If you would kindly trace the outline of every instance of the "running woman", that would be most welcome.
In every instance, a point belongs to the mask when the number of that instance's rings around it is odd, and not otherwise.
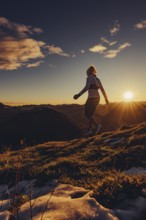
[[[106,104],[109,105],[109,102],[105,91],[99,78],[97,78],[96,74],[96,70],[94,66],[90,66],[87,70],[86,72],[87,74],[87,78],[85,87],[77,94],[72,98],[77,99],[87,91],[88,91],[88,96],[87,100],[85,104],[85,116],[87,117],[88,121],[88,130],[86,134],[86,136],[91,136],[89,135],[97,134],[101,131],[102,127],[102,125],[95,120],[94,115],[96,108],[100,101],[99,89],[100,89],[104,97]],[[95,133],[94,131],[95,129]]]

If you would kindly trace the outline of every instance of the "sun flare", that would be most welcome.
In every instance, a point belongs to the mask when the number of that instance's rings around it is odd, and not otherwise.
[[[134,96],[134,93],[130,91],[126,91],[123,95],[125,101],[128,102],[132,101]]]

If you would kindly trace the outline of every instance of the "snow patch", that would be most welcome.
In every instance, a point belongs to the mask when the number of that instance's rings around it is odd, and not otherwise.
[[[110,145],[114,146],[115,145],[121,143],[123,143],[121,142],[125,140],[125,138],[122,138],[118,139],[120,138],[116,138],[111,140],[113,141],[109,143],[111,144]]]
[[[109,144],[109,145],[113,146],[117,144],[122,143],[123,140],[124,142],[125,138],[121,137],[123,138],[108,138],[103,141],[103,143]]]
[[[142,214],[145,212],[146,208],[146,199],[143,197],[140,196],[134,200],[127,200],[124,202],[123,203],[125,203],[126,208],[125,210],[121,209],[117,209],[115,212],[119,218],[121,220],[145,220],[141,218]],[[123,207],[124,204],[122,204]]]
[[[81,187],[75,187],[71,185],[64,184],[60,184],[56,182],[49,182],[43,187],[37,187],[34,181],[23,181],[19,183],[19,193],[29,195],[30,191],[30,185],[32,192],[32,198],[31,202],[32,206],[32,212],[33,220],[43,219],[56,220],[75,220],[79,219],[86,220],[118,220],[113,211],[106,208],[99,204],[92,196],[93,192],[85,189]],[[19,219],[24,220],[30,220],[30,202],[26,202],[20,207],[19,214]],[[0,216],[0,220],[6,220],[9,213],[8,210],[9,206],[9,202],[8,198],[3,201],[1,197],[0,205],[1,203]],[[12,193],[14,191],[14,187],[8,191]],[[7,187],[3,186],[3,189]],[[8,205],[4,205],[5,202]]]
[[[18,189],[17,193],[20,195],[30,195],[30,189],[32,194],[31,199],[32,212],[33,220],[45,219],[52,220],[113,220],[130,220],[141,219],[141,215],[145,212],[146,208],[146,198],[141,196],[133,200],[127,199],[122,202],[115,210],[111,210],[104,207],[100,204],[93,198],[92,199],[93,192],[85,189],[81,187],[77,187],[67,184],[61,184],[56,180],[50,181],[42,187],[38,185],[39,183],[35,180],[30,181],[22,181],[15,187],[11,187],[9,190],[6,185],[0,185],[0,220],[7,220],[10,213],[8,211],[10,207],[9,200],[9,194],[13,194],[16,188]],[[19,219],[24,220],[30,220],[30,200],[21,205],[19,212]]]
[[[140,167],[133,167],[130,169],[125,171],[126,174],[133,175],[142,175],[146,174],[146,168]]]

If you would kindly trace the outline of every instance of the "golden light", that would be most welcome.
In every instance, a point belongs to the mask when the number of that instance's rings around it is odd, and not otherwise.
[[[130,91],[126,91],[123,95],[125,101],[129,102],[132,101],[133,97],[134,97],[134,93]]]

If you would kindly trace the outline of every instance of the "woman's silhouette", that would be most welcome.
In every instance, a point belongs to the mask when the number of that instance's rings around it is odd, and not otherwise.
[[[100,100],[100,96],[98,90],[100,89],[104,97],[106,104],[109,105],[109,102],[105,91],[99,78],[96,77],[96,70],[94,66],[90,66],[86,71],[87,75],[86,85],[85,86],[78,94],[74,95],[74,99],[77,99],[87,91],[88,91],[88,96],[87,100],[85,104],[85,115],[88,119],[89,122],[88,131],[86,134],[88,136],[95,134],[98,134],[102,128],[102,125],[100,124],[95,120],[93,115]],[[95,128],[95,132],[93,132],[94,130]]]

